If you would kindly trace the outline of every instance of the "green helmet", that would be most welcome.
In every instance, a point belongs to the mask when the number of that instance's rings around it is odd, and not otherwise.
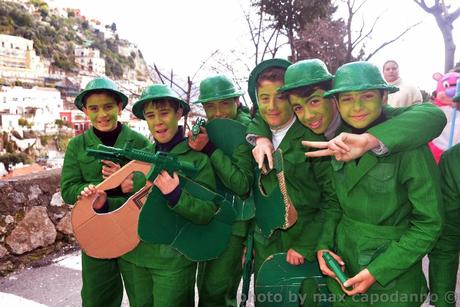
[[[126,95],[119,91],[117,85],[111,80],[105,77],[98,77],[88,82],[84,90],[79,93],[74,102],[78,109],[82,110],[84,106],[83,107],[83,103],[84,97],[92,92],[105,90],[113,93],[119,97],[122,104],[122,108],[124,109],[128,102],[128,98]]]
[[[284,86],[280,87],[279,91],[286,91],[301,87],[308,86],[333,79],[333,75],[330,74],[325,64],[321,60],[317,59],[306,59],[308,60],[303,60],[289,66],[286,71],[284,78]]]
[[[282,59],[270,59],[264,61],[260,63],[251,71],[248,82],[248,92],[252,102],[256,109],[258,105],[257,98],[257,80],[262,72],[269,68],[276,67],[284,69],[287,69],[292,63],[286,60]]]
[[[185,101],[181,99],[177,93],[172,90],[169,86],[162,84],[154,84],[144,89],[138,101],[136,101],[132,108],[132,111],[135,116],[141,119],[145,119],[144,116],[144,107],[145,103],[158,100],[165,99],[169,99],[178,102],[180,106],[183,110],[183,115],[185,115],[190,111],[190,107]]]
[[[195,103],[200,103],[202,104],[218,100],[222,100],[235,97],[240,97],[245,92],[237,90],[234,84],[231,79],[224,75],[216,75],[205,79],[201,81],[200,86],[200,94],[198,99]]]
[[[324,94],[324,97],[328,97],[341,92],[358,91],[379,89],[388,90],[390,94],[399,90],[397,87],[387,84],[383,78],[378,67],[371,63],[363,61],[359,62],[354,62],[345,64],[339,67],[336,73],[332,89]]]

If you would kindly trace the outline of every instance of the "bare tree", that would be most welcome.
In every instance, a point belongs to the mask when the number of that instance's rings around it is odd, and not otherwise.
[[[445,63],[444,68],[445,72],[447,72],[454,67],[454,61],[456,46],[453,37],[452,33],[453,29],[453,23],[460,15],[460,7],[456,8],[452,13],[449,13],[450,5],[446,5],[444,0],[434,0],[433,6],[428,6],[425,0],[414,0],[414,2],[420,6],[423,10],[432,15],[435,19],[437,23],[438,27],[442,34],[444,42],[445,58]]]
[[[363,19],[359,28],[356,32],[352,30],[354,19],[357,14],[364,6],[368,0],[357,1],[355,0],[341,0],[341,2],[346,4],[348,14],[346,21],[347,34],[345,39],[347,48],[346,62],[349,62],[355,59],[363,59],[367,61],[371,59],[378,52],[385,47],[397,41],[415,27],[422,22],[418,22],[406,28],[398,34],[397,34],[391,39],[381,43],[377,47],[371,51],[364,50],[365,42],[372,38],[372,34],[382,15],[380,15],[375,19],[370,27],[367,27]],[[354,56],[353,55],[359,47],[358,55]]]

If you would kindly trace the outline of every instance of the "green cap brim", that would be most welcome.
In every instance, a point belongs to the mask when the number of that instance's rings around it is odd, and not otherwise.
[[[147,97],[147,98],[136,101],[132,108],[132,111],[135,116],[140,119],[144,119],[145,120],[143,112],[145,103],[158,100],[165,99],[172,100],[178,102],[181,109],[182,107],[183,111],[183,116],[185,116],[190,110],[190,106],[182,100],[168,96],[163,96],[161,97],[157,97],[153,98]]]
[[[335,76],[330,76],[330,77],[314,79],[304,80],[300,80],[294,83],[292,83],[288,85],[284,85],[279,88],[278,91],[283,92],[302,87],[310,86],[316,84],[323,82],[332,80],[334,77]]]
[[[345,92],[357,91],[372,90],[382,89],[383,90],[387,90],[390,94],[399,91],[399,88],[396,87],[391,85],[386,85],[364,84],[360,84],[362,85],[349,86],[333,89],[323,94],[323,97],[328,98],[338,93]]]
[[[75,99],[74,103],[79,110],[83,110],[83,100],[86,95],[91,93],[92,92],[106,91],[111,92],[115,94],[121,99],[122,103],[122,108],[123,110],[126,106],[128,102],[128,97],[124,94],[121,92],[115,90],[102,88],[100,89],[96,89],[84,90],[78,94],[76,98]]]
[[[230,94],[204,99],[199,99],[193,102],[193,104],[203,104],[208,102],[220,100],[224,100],[230,98],[235,98],[244,95],[244,91],[237,91]]]
[[[284,59],[270,59],[260,63],[251,71],[248,82],[248,93],[255,109],[259,108],[258,107],[257,96],[257,80],[260,74],[265,70],[269,68],[276,67],[287,69],[292,63]]]

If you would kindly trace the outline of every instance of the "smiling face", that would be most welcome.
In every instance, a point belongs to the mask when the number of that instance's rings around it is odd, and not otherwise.
[[[89,118],[92,124],[96,129],[100,131],[107,132],[115,130],[117,126],[118,115],[120,115],[122,110],[122,104],[117,102],[113,96],[107,93],[94,93],[88,95],[85,100],[83,111]]]
[[[237,102],[238,98],[230,98],[228,99],[208,102],[203,104],[204,109],[208,120],[213,120],[211,119],[219,118],[236,119],[237,115]]]
[[[379,90],[366,90],[362,91],[356,91],[339,93],[338,98],[338,108],[343,120],[354,128],[365,128],[379,117],[382,111],[382,105],[385,97],[382,97]]]
[[[332,100],[322,96],[325,91],[322,89],[317,89],[307,96],[297,93],[289,94],[289,98],[292,108],[300,122],[305,126],[312,130],[316,134],[323,134],[327,129],[334,117],[336,111],[333,104]]]
[[[259,107],[261,115],[265,122],[273,129],[277,129],[283,126],[289,122],[293,115],[293,112],[288,100],[285,96],[281,94],[276,90],[283,85],[283,81],[271,81],[265,80],[260,83],[257,89],[257,94]]]
[[[177,109],[177,112],[170,102],[166,101],[147,102],[144,107],[144,116],[148,124],[149,129],[151,133],[155,140],[159,143],[166,143],[172,140],[178,130],[178,122],[182,115],[182,109]]]

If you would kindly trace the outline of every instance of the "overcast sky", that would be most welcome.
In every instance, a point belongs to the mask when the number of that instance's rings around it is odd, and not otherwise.
[[[252,54],[253,50],[243,12],[248,10],[248,1],[240,0],[155,0],[105,1],[83,0],[53,0],[61,5],[81,9],[83,14],[100,20],[108,24],[115,21],[120,36],[138,45],[149,65],[155,63],[164,69],[171,70],[184,77],[195,75],[204,61],[215,51],[219,50],[224,54],[230,50],[241,50],[248,54]],[[380,67],[384,61],[391,58],[399,62],[401,76],[407,81],[413,83],[430,92],[435,89],[435,82],[432,78],[433,73],[443,71],[444,63],[444,53],[442,37],[432,16],[427,14],[411,0],[369,0],[365,6],[364,14],[355,20],[355,28],[359,28],[362,16],[366,24],[370,25],[376,16],[384,14],[375,29],[372,40],[367,46],[370,51],[383,41],[390,39],[398,34],[409,25],[422,21],[422,23],[397,42],[382,50],[370,60]],[[201,70],[193,81],[199,82],[208,72]],[[457,28],[453,37],[459,37],[457,44],[460,49],[460,32]],[[454,23],[454,27],[460,28],[460,19]],[[345,17],[345,11],[339,10],[338,14]],[[287,56],[287,52],[283,52],[280,57]],[[252,68],[253,64],[248,61],[247,65]],[[460,59],[456,56],[456,62]]]

